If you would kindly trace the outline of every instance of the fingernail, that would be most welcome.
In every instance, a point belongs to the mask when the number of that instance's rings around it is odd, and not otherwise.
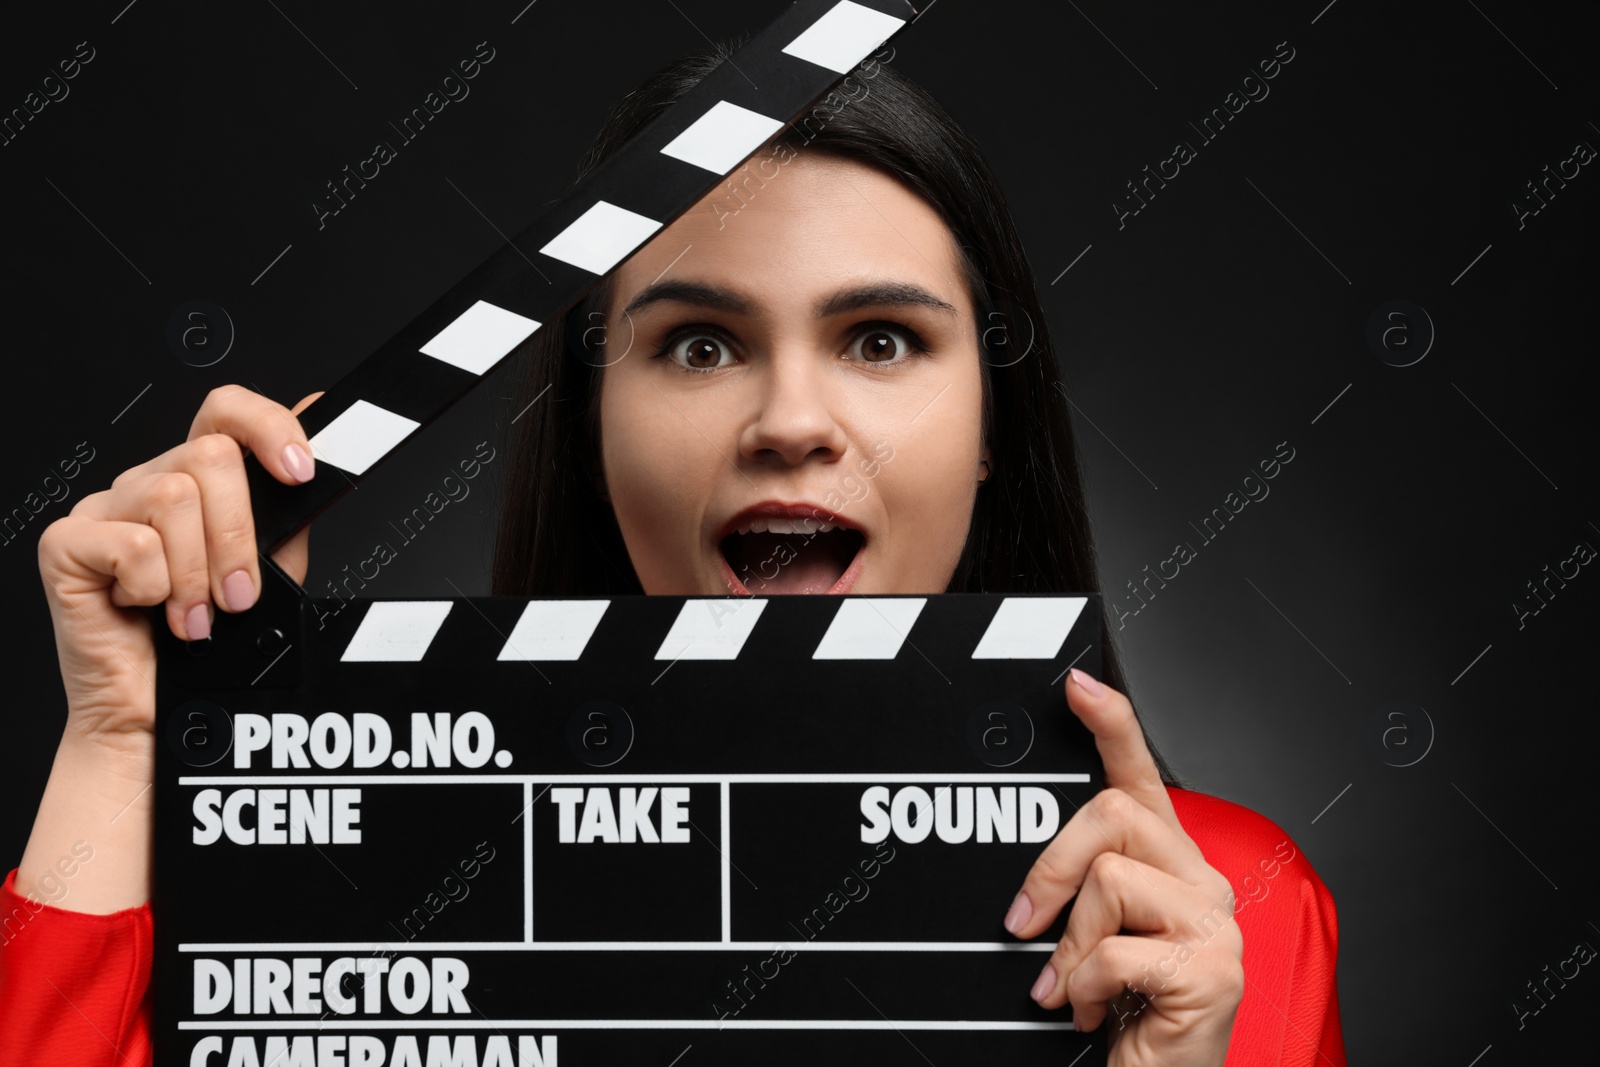
[[[1105,686],[1078,668],[1072,668],[1070,674],[1073,681],[1091,697],[1097,697],[1103,694]]]
[[[202,602],[191,607],[185,616],[185,629],[188,641],[197,641],[206,639],[210,632],[210,619],[207,605]]]
[[[302,483],[311,480],[315,472],[314,464],[310,456],[302,447],[294,442],[284,447],[282,457],[284,465],[292,477]]]
[[[1021,892],[1015,898],[1006,915],[1004,922],[1005,928],[1014,935],[1024,928],[1031,917],[1033,909],[1030,899],[1025,892]]]
[[[1040,1002],[1054,990],[1056,983],[1056,974],[1053,964],[1047,963],[1041,972],[1032,989],[1030,995],[1036,1002]]]
[[[255,603],[256,593],[249,574],[246,570],[241,569],[229,575],[223,582],[223,590],[225,602],[230,611],[245,611]]]

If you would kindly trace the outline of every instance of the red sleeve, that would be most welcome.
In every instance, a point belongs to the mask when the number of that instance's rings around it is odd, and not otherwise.
[[[151,1061],[150,977],[153,956],[151,911],[148,904],[101,916],[55,907],[16,893],[14,868],[0,888],[0,1067],[68,1062],[83,1067],[146,1067]]]
[[[1287,833],[1267,818],[1237,804],[1200,793],[1169,787],[1168,791],[1180,822],[1211,865],[1228,877],[1235,894],[1235,919],[1243,937],[1246,986],[1235,1020],[1226,1067],[1347,1067],[1335,979],[1338,936],[1334,898]]]

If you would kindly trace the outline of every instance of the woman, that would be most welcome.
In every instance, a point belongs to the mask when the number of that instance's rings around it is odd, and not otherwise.
[[[1020,241],[979,151],[929,96],[892,69],[869,60],[846,84],[848,106],[780,133],[730,185],[710,195],[608,276],[585,304],[529,341],[527,396],[498,542],[494,592],[515,595],[1040,592],[1096,588],[1093,548],[1053,355]],[[46,530],[39,548],[71,714],[23,860],[2,889],[5,914],[27,914],[0,957],[1,1046],[16,1063],[70,1047],[72,1062],[141,1063],[148,1059],[148,884],[153,656],[144,605],[165,604],[165,624],[186,640],[206,636],[213,610],[248,610],[260,587],[240,449],[288,483],[314,476],[308,441],[292,412],[247,389],[226,387],[207,397],[184,444],[128,471]],[[1068,706],[1096,736],[1109,787],[1067,821],[1010,901],[990,902],[1016,937],[1034,937],[1074,900],[1065,936],[1028,991],[1046,1009],[1070,1005],[1080,1027],[1111,1026],[1113,1064],[1344,1063],[1333,970],[1337,936],[1332,897],[1278,826],[1246,809],[1181,789],[1132,712],[1108,637],[1098,680],[1074,669],[1063,682]],[[585,172],[727,56],[722,48],[667,66],[617,107],[584,163]],[[56,862],[84,841],[93,857],[76,865],[70,909],[47,906]],[[297,579],[306,573],[305,530],[275,555]],[[1003,327],[1026,320],[1036,329],[1030,352],[1006,348]]]

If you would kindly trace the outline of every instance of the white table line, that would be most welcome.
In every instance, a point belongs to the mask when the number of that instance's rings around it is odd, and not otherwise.
[[[721,899],[721,941],[725,944],[731,942],[731,874],[730,835],[730,784],[725,781],[720,784],[721,823],[720,827],[721,849],[720,881]]]
[[[970,784],[1089,783],[1088,773],[896,773],[879,774],[867,773],[679,774],[544,775],[472,774],[391,775],[284,774],[225,776],[183,776],[178,779],[179,786],[270,785],[288,783],[307,785],[496,784],[562,783],[595,785],[672,783],[695,784],[852,784],[931,783]]]
[[[995,942],[963,941],[945,942],[833,941],[791,942],[777,939],[769,941],[550,941],[498,941],[410,942],[409,953],[530,951],[545,952],[596,951],[641,952],[722,951],[745,952],[769,952],[780,946],[799,952],[1051,952],[1057,945],[1053,942]],[[180,953],[205,954],[231,953],[276,955],[393,952],[392,942],[263,942],[179,943]]]
[[[524,904],[524,941],[530,944],[533,940],[533,909],[532,898],[533,894],[532,869],[533,860],[532,825],[533,819],[530,815],[525,821],[523,826],[525,899]],[[524,801],[523,814],[527,813],[534,803],[531,780],[524,783]]]
[[[746,1029],[752,1030],[910,1030],[1015,1031],[1074,1031],[1074,1023],[1003,1020],[926,1020],[850,1019],[839,1020],[639,1019],[487,1019],[477,1018],[396,1020],[318,1019],[296,1020],[191,1020],[178,1022],[179,1031],[260,1031],[357,1029],[370,1031],[383,1030],[583,1029],[676,1030]]]

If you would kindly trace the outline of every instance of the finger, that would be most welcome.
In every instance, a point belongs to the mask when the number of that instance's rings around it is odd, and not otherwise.
[[[309,541],[310,525],[308,524],[289,538],[276,550],[272,553],[272,558],[298,583],[303,583],[309,567]],[[291,410],[291,414],[298,415],[324,394],[321,390],[302,398]]]
[[[210,635],[213,599],[200,487],[193,477],[181,471],[153,472],[141,478],[114,486],[104,501],[101,518],[119,523],[143,523],[159,534],[170,586],[166,607],[167,622],[173,633],[184,640],[202,640]]]
[[[1107,1019],[1107,1003],[1131,990],[1133,1011],[1159,1010],[1168,1019],[1181,1019],[1187,1014],[1193,1023],[1185,1043],[1196,1046],[1213,1043],[1212,1030],[1230,1030],[1245,985],[1241,960],[1225,951],[1190,951],[1184,945],[1158,939],[1130,936],[1104,938],[1067,979],[1065,988],[1073,1010],[1074,1026],[1090,1032]]]
[[[41,571],[57,595],[68,601],[75,596],[110,587],[112,603],[120,607],[148,606],[160,603],[172,595],[164,545],[156,530],[145,523],[105,521],[71,513],[53,522],[40,538]]]
[[[315,472],[309,440],[295,415],[322,394],[318,393],[302,400],[294,412],[258,393],[239,385],[228,385],[211,390],[192,423],[188,438],[190,442],[214,434],[227,435],[253,454],[279,480],[292,485],[309,481]]]
[[[280,450],[281,464],[296,478],[310,468],[309,445],[294,413],[261,395],[235,386],[213,390],[197,415],[187,443],[152,462],[152,469],[175,467],[188,471],[200,485],[208,555],[217,605],[230,612],[246,611],[257,600],[261,584],[253,518],[243,460],[243,448],[254,448],[265,466],[272,469],[268,459],[275,452],[277,432],[287,427],[293,438]],[[298,582],[306,571],[308,536],[297,535],[298,544],[281,548]],[[295,411],[303,410],[323,394],[318,392],[301,399]],[[215,431],[196,436],[204,428]]]
[[[239,441],[225,434],[215,433],[193,439],[150,462],[150,473],[174,471],[188,475],[198,485],[212,600],[218,609],[230,612],[245,611],[254,604],[260,591],[259,561],[243,455]]]
[[[96,524],[114,526],[118,531],[111,541],[94,538],[101,562],[116,560],[103,554],[120,543],[136,556],[144,552],[149,534],[165,560],[160,579],[168,590],[165,597],[167,625],[182,640],[200,640],[210,635],[213,599],[199,486],[191,476],[181,471],[151,471],[138,476],[119,478],[110,489],[85,496],[71,511],[70,544],[82,542]],[[129,598],[121,580],[97,582],[80,588],[112,586],[113,603],[119,606],[148,605],[158,602]],[[148,532],[131,538],[124,526],[142,526]],[[111,570],[96,572],[102,579],[112,574]],[[88,576],[80,572],[75,576],[84,581]]]
[[[1120,853],[1142,863],[1166,871],[1186,883],[1219,892],[1218,875],[1188,836],[1178,833],[1132,795],[1114,786],[1098,793],[1075,814],[1035,860],[1005,920],[1007,930],[1019,938],[1034,937],[1053,922],[1063,906],[1078,892],[1097,857],[1108,852]]]
[[[1144,737],[1142,729],[1126,696],[1073,667],[1064,683],[1069,707],[1093,734],[1105,769],[1105,784],[1123,789],[1182,833],[1182,828]]]
[[[1037,999],[1044,1007],[1055,1008],[1066,1001],[1066,980],[1101,941],[1125,931],[1185,943],[1195,950],[1211,946],[1224,951],[1242,951],[1242,940],[1234,923],[1231,894],[1209,899],[1204,891],[1161,870],[1116,853],[1103,853],[1095,859],[1068,920],[1066,930],[1042,975],[1051,974],[1056,984]],[[1033,992],[1044,991],[1037,982]]]

